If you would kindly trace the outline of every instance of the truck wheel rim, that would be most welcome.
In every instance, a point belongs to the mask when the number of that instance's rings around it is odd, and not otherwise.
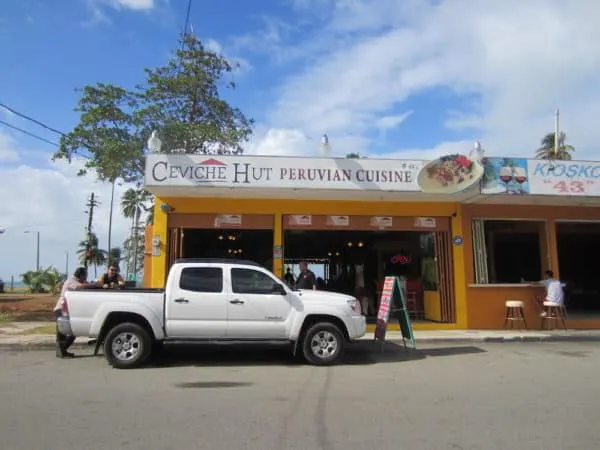
[[[330,358],[336,354],[338,347],[338,340],[336,336],[332,333],[328,331],[321,331],[314,334],[311,340],[311,349],[314,355],[321,359],[325,360]]]
[[[121,361],[127,361],[134,360],[139,354],[142,345],[138,336],[132,333],[125,333],[125,332],[117,335],[112,342],[112,353],[114,357]]]

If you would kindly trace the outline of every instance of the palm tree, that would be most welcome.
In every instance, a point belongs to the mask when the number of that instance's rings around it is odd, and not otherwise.
[[[30,293],[40,293],[44,292],[43,273],[42,271],[31,270],[21,274],[22,281],[29,289]]]
[[[108,253],[108,263],[107,261],[108,266],[113,265],[113,264],[119,266],[119,265],[123,258],[122,255],[122,249],[118,247],[114,248],[111,248],[109,252]]]
[[[97,267],[105,264],[107,253],[105,250],[99,249],[99,242],[98,238],[94,233],[90,233],[89,238],[80,242],[78,246],[79,250],[77,251],[80,261],[83,265],[90,264],[94,265],[95,278],[97,275]],[[89,244],[89,250],[87,249]]]
[[[146,214],[147,212],[146,220],[146,224],[149,225],[153,225],[154,218],[154,214],[155,200],[153,199],[149,205],[145,208]]]
[[[51,292],[53,294],[57,293],[62,282],[66,279],[66,275],[60,273],[55,267],[51,266],[45,269],[37,271],[28,271],[21,275],[23,283],[28,286],[31,293]]]
[[[137,237],[139,233],[140,223],[141,217],[143,212],[148,212],[148,202],[151,201],[151,194],[147,191],[143,189],[137,189],[129,188],[123,195],[121,202],[122,213],[124,217],[132,219],[131,234],[132,242],[137,246],[138,241]],[[134,248],[129,254],[127,272],[132,273],[136,273],[138,268],[137,248]],[[150,211],[152,212],[152,221],[153,219],[153,207]]]
[[[552,160],[572,160],[572,153],[576,150],[573,146],[566,143],[566,133],[562,132],[559,133],[558,148],[558,153],[555,152],[555,133],[553,132],[545,135],[541,141],[541,146],[536,151],[535,155],[537,159]]]

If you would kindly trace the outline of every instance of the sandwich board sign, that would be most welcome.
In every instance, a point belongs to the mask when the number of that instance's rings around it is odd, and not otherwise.
[[[395,276],[387,276],[384,281],[377,318],[374,338],[381,342],[383,348],[388,325],[390,320],[391,313],[394,312],[399,322],[401,332],[405,346],[407,339],[414,348],[414,335],[410,319],[407,308],[406,300],[405,287],[401,282],[399,278]]]

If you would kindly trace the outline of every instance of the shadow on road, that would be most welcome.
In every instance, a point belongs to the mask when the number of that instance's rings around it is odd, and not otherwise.
[[[166,347],[149,365],[156,368],[186,366],[253,366],[272,365],[296,367],[300,367],[306,364],[300,356],[293,358],[290,346],[275,345],[271,346],[246,344],[211,345],[204,344],[180,346]],[[474,346],[460,346],[417,349],[408,348],[392,343],[387,343],[382,351],[381,345],[368,341],[353,344],[347,347],[347,352],[340,365],[365,365],[418,360],[434,357],[468,355],[486,352],[482,349]]]

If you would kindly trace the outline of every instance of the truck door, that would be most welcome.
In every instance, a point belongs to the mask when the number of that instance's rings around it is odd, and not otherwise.
[[[287,338],[288,319],[292,311],[292,307],[288,296],[278,293],[273,293],[273,285],[279,282],[274,278],[263,272],[250,268],[234,268],[230,268],[231,291],[227,305],[227,338],[252,339],[283,339]]]
[[[182,267],[179,274],[172,274],[174,281],[170,283],[167,292],[165,317],[166,331],[169,338],[191,339],[220,338],[225,337],[226,331],[227,307],[227,294],[224,288],[224,273],[221,266],[208,266],[204,265],[200,267]]]

